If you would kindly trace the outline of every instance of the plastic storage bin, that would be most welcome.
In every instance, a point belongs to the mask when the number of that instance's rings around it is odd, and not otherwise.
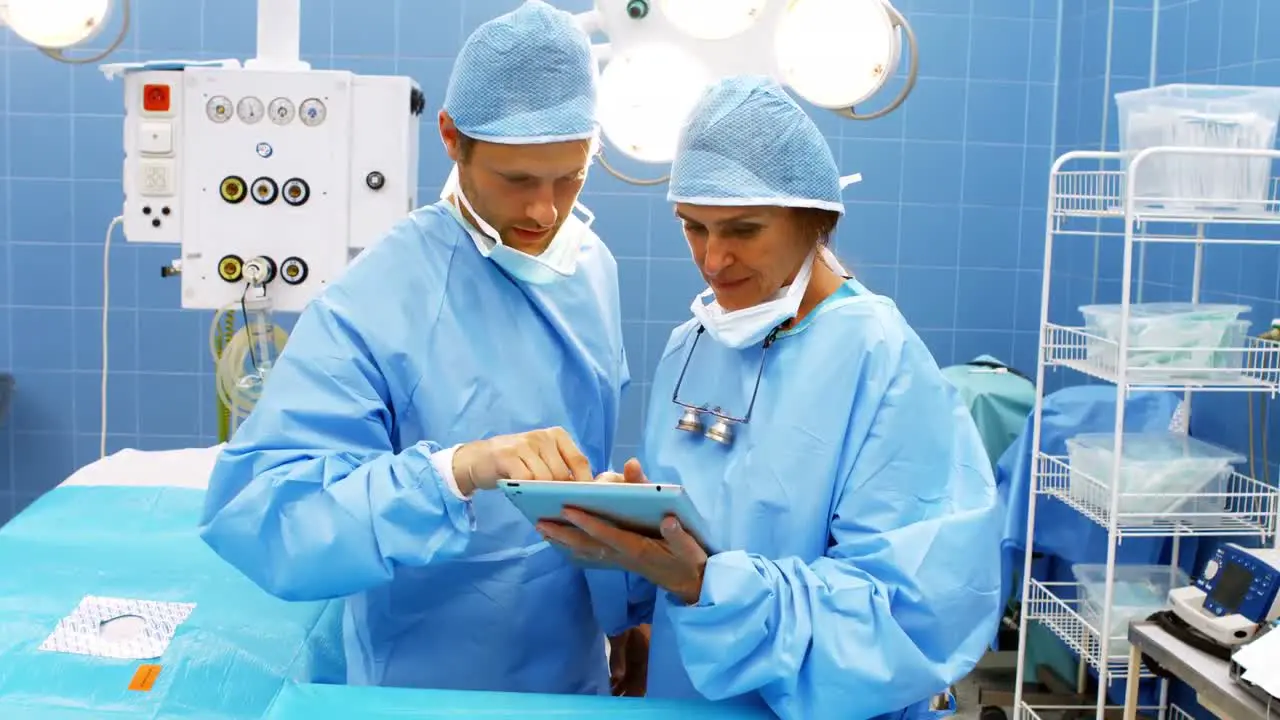
[[[1265,502],[1255,495],[1253,488],[1233,481],[1231,472],[1227,470],[1222,472],[1200,490],[1201,495],[1194,496],[1177,511],[1181,513],[1216,515],[1229,514],[1238,516],[1242,514],[1249,515],[1259,512]]]
[[[1139,524],[1145,521],[1155,522],[1159,515],[1177,511],[1191,499],[1189,495],[1204,492],[1236,463],[1246,459],[1232,450],[1176,433],[1125,433],[1122,440],[1118,511],[1123,514],[1148,515],[1152,517],[1126,519],[1126,524]],[[1070,468],[1070,497],[1091,506],[1109,507],[1114,453],[1114,437],[1111,433],[1078,435],[1066,441]]]
[[[1128,367],[1132,370],[1178,370],[1177,375],[1189,377],[1206,374],[1206,370],[1240,368],[1249,322],[1239,320],[1239,315],[1251,309],[1245,305],[1172,303],[1134,303],[1129,308],[1129,350]],[[1099,342],[1091,338],[1086,340],[1086,357],[1090,362],[1109,369],[1118,369],[1118,346],[1122,324],[1121,304],[1087,305],[1078,308],[1084,317],[1086,333],[1111,342]]]
[[[1227,324],[1227,329],[1219,346],[1219,350],[1211,354],[1210,363],[1212,368],[1224,370],[1243,370],[1245,353],[1241,351],[1246,347],[1246,341],[1251,323],[1246,320],[1237,320]]]
[[[1131,155],[1153,146],[1274,149],[1280,115],[1280,88],[1261,87],[1172,84],[1116,94],[1122,152]],[[1242,156],[1161,154],[1144,160],[1131,179],[1139,203],[1183,210],[1216,211],[1261,211],[1268,200],[1272,159]]]
[[[1190,577],[1180,569],[1166,565],[1116,565],[1114,577],[1111,621],[1108,633],[1112,639],[1107,653],[1112,656],[1127,653],[1129,648],[1127,637],[1130,622],[1144,620],[1152,614],[1166,607],[1169,590],[1190,584]],[[1082,618],[1100,632],[1104,631],[1102,624],[1105,595],[1106,565],[1098,564],[1076,564],[1072,569],[1081,591],[1079,609]]]

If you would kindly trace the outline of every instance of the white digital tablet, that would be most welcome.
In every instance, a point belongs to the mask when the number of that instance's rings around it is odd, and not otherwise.
[[[567,524],[561,513],[566,508],[579,509],[607,520],[624,529],[652,538],[661,538],[660,525],[665,517],[674,515],[686,530],[711,554],[704,521],[684,489],[678,485],[607,482],[579,482],[500,480],[499,485],[508,499],[532,523],[543,521]]]

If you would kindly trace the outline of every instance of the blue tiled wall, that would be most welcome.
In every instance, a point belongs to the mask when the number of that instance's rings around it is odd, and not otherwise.
[[[1083,0],[1063,3],[1056,138],[1056,152],[1117,150],[1118,124],[1114,93],[1149,86],[1153,41],[1153,9],[1151,0]],[[1069,325],[1081,325],[1079,306],[1094,302],[1117,302],[1123,243],[1116,238],[1058,235],[1055,241],[1050,312],[1051,321]],[[1048,381],[1050,388],[1081,380],[1072,373],[1055,373]],[[1098,162],[1075,161],[1064,170],[1099,169]],[[1115,231],[1117,224],[1092,223],[1094,230]],[[1075,222],[1073,229],[1089,229],[1084,223]]]
[[[1062,12],[1059,77],[1056,112],[1055,151],[1057,155],[1074,150],[1098,150],[1102,146],[1107,118],[1104,113],[1109,92],[1109,58],[1111,54],[1110,31],[1116,10],[1112,0],[1082,0],[1062,3]],[[1072,325],[1076,306],[1093,301],[1095,261],[1100,249],[1091,238],[1060,239],[1055,245],[1052,267],[1051,320]],[[1071,380],[1057,376],[1049,378],[1051,383]],[[1041,184],[1047,193],[1048,179],[1047,174]]]
[[[826,112],[815,115],[846,172],[862,172],[865,180],[848,191],[848,213],[838,235],[838,251],[872,289],[894,296],[944,366],[985,352],[1033,368],[1047,171],[1052,156],[1059,17],[1058,0],[898,0],[921,39],[921,77],[904,109],[870,124],[844,121]],[[105,80],[95,66],[59,65],[5,34],[0,77],[0,371],[11,370],[19,380],[15,408],[0,432],[0,521],[97,455],[104,230],[121,208],[121,87]],[[125,244],[117,235],[110,250],[109,447],[170,448],[214,443],[216,424],[207,337],[210,314],[179,310],[178,280],[160,278],[159,268],[177,255],[174,248]],[[597,215],[597,228],[620,260],[626,339],[637,383],[627,403],[619,456],[635,450],[646,379],[671,327],[686,318],[688,301],[701,286],[664,196],[665,188],[645,189],[623,184],[596,168],[583,198]],[[516,0],[306,0],[301,49],[314,67],[413,75],[437,107],[460,41],[481,21],[516,6]],[[111,60],[246,57],[253,54],[255,0],[134,0],[134,27]],[[421,198],[432,199],[448,169],[432,123],[424,123]],[[588,0],[556,0],[565,9],[585,10]],[[621,164],[638,175],[656,172]]]

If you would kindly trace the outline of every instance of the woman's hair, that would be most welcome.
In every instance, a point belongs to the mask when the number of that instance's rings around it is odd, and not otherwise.
[[[803,208],[794,208],[796,216],[805,235],[813,237],[819,244],[826,245],[834,233],[840,218],[840,214],[830,210],[814,208]]]
[[[839,213],[830,210],[811,208],[795,208],[796,217],[800,224],[801,230],[806,236],[814,238],[819,246],[829,246],[831,237],[834,233],[841,216]],[[850,273],[832,253],[824,257],[820,254],[823,262],[829,266],[832,271],[843,277],[850,277]]]

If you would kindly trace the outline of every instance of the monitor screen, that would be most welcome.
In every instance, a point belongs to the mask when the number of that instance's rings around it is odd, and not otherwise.
[[[1215,579],[1216,583],[1209,594],[1209,599],[1221,606],[1227,614],[1235,613],[1244,599],[1253,579],[1252,573],[1237,563],[1229,562],[1223,566]]]

